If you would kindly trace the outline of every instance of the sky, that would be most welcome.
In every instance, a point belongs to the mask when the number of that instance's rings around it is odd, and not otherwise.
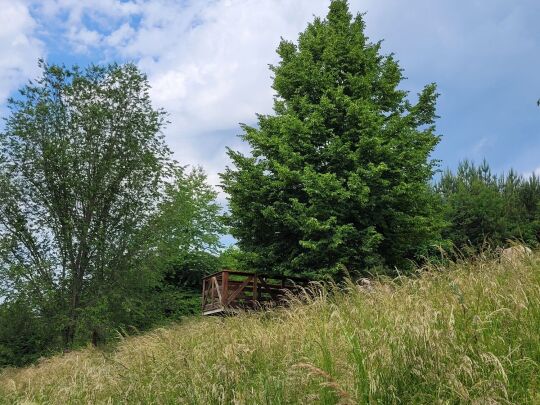
[[[271,113],[273,93],[268,65],[277,62],[276,48],[281,37],[293,41],[314,17],[327,15],[328,0],[0,0],[0,116],[7,114],[5,100],[26,82],[39,75],[37,60],[42,58],[51,63],[86,65],[90,63],[133,62],[149,75],[154,105],[168,110],[170,123],[164,132],[177,160],[182,164],[203,166],[212,184],[219,184],[219,174],[228,163],[226,147],[248,151],[237,135],[241,133],[239,123],[255,124],[257,113]],[[441,168],[455,168],[463,158],[478,161],[486,158],[496,173],[513,168],[525,175],[540,173],[540,109],[536,103],[540,96],[540,0],[350,0],[351,12],[364,14],[367,34],[373,42],[383,40],[383,52],[395,54],[407,78],[400,86],[415,96],[426,83],[437,82],[439,93],[437,131],[443,137],[433,156],[442,161]]]

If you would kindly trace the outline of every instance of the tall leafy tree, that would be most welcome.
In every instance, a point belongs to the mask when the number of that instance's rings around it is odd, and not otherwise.
[[[165,123],[164,112],[152,107],[147,79],[134,65],[91,66],[85,69],[42,64],[43,73],[40,79],[24,87],[17,98],[10,100],[11,113],[7,119],[4,132],[0,136],[0,276],[5,282],[5,293],[15,293],[31,297],[37,307],[54,314],[67,345],[73,342],[81,313],[112,292],[128,294],[124,289],[134,280],[142,280],[132,265],[139,248],[137,237],[153,214],[170,166],[170,152],[160,132]]]
[[[345,0],[333,0],[326,19],[316,18],[299,37],[297,43],[282,40],[277,50],[281,61],[270,69],[274,74],[273,88],[276,92],[273,115],[258,115],[258,127],[243,126],[243,138],[251,147],[251,156],[229,149],[229,155],[234,165],[222,174],[223,186],[229,197],[231,231],[256,270],[272,270],[286,273],[334,274],[344,267],[352,273],[377,265],[401,265],[428,253],[432,245],[439,242],[440,219],[428,184],[437,164],[429,157],[439,140],[434,125],[437,93],[435,84],[428,84],[419,95],[416,103],[411,103],[407,92],[399,88],[404,75],[393,55],[382,55],[380,42],[370,43],[364,32],[364,22],[361,15],[352,16]]]
[[[196,168],[187,174],[181,169],[177,169],[175,180],[165,186],[164,200],[160,203],[158,213],[149,224],[148,231],[145,236],[146,244],[144,260],[145,265],[161,269],[167,283],[177,287],[186,286],[200,293],[201,277],[207,273],[215,272],[219,266],[218,257],[222,246],[220,238],[225,232],[221,211],[221,206],[216,202],[217,194],[213,188],[208,184],[206,176],[201,168]]]

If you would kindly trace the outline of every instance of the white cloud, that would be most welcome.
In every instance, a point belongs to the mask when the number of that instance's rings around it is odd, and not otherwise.
[[[2,100],[0,105],[5,106],[4,102],[9,95],[23,83],[29,79],[34,77],[37,71],[37,59],[42,55],[43,49],[41,42],[35,38],[36,23],[30,14],[25,4],[21,1],[0,1],[1,10],[0,13],[0,53],[2,56],[0,59],[0,100]]]
[[[232,135],[240,133],[238,122],[254,123],[256,113],[267,113],[271,111],[273,94],[268,64],[277,61],[275,51],[281,36],[294,40],[314,14],[326,14],[328,0],[218,0],[214,1],[144,0],[123,1],[117,0],[53,0],[35,5],[43,20],[63,28],[65,38],[75,52],[85,53],[97,48],[112,60],[135,60],[148,76],[152,86],[152,98],[156,106],[165,108],[170,114],[171,123],[166,134],[178,160],[184,164],[201,164],[207,171],[213,184],[219,184],[217,173],[223,170],[227,161],[225,146],[241,147],[240,141]]]
[[[171,123],[166,134],[179,162],[191,164],[201,164],[209,172],[212,182],[218,183],[217,173],[226,165],[225,145],[240,148],[242,143],[232,135],[239,132],[238,122],[255,122],[255,113],[269,113],[272,106],[271,74],[267,65],[277,61],[275,50],[281,36],[294,41],[314,15],[325,16],[329,0],[54,0],[39,2],[32,0],[37,13],[49,26],[60,27],[67,41],[76,52],[89,52],[93,50],[111,60],[133,60],[147,73],[153,87],[152,96],[155,104],[169,110]],[[395,52],[409,78],[403,87],[416,93],[427,82],[435,81],[441,83],[441,103],[453,116],[443,113],[441,123],[461,124],[464,130],[454,134],[453,154],[459,154],[464,150],[482,152],[487,148],[495,150],[497,132],[490,127],[481,132],[473,129],[486,123],[467,112],[479,109],[483,100],[491,101],[490,90],[507,88],[510,95],[515,88],[528,86],[527,91],[534,91],[535,86],[528,85],[525,67],[537,63],[537,45],[529,29],[535,25],[534,1],[510,2],[503,0],[484,1],[474,0],[464,2],[421,0],[406,2],[399,0],[350,0],[352,11],[366,11],[367,31],[373,41],[385,38],[383,49]],[[489,133],[489,139],[482,139],[477,133]],[[531,62],[523,63],[524,54]],[[520,74],[521,81],[514,80]]]
[[[102,40],[102,35],[97,31],[88,29],[83,26],[71,26],[68,32],[68,36],[73,44],[74,50],[80,53],[84,53],[88,52],[91,47],[99,46]]]
[[[127,23],[124,23],[117,29],[110,34],[106,39],[106,44],[111,47],[123,47],[135,33],[134,29]]]
[[[303,29],[314,13],[325,13],[327,1],[299,0],[293,2],[282,0],[225,0],[210,2],[194,2],[187,6],[164,0],[141,4],[139,27],[134,36],[124,46],[116,49],[124,58],[138,60],[141,67],[148,74],[153,87],[152,96],[156,104],[162,106],[171,113],[171,125],[168,134],[180,160],[188,163],[201,162],[212,172],[223,169],[224,163],[224,147],[220,152],[220,159],[209,156],[204,135],[214,131],[238,129],[238,122],[254,122],[256,113],[267,113],[271,111],[273,93],[268,64],[276,61],[275,50],[281,36],[295,39],[299,31]],[[219,136],[208,137],[208,142],[220,143]]]
[[[28,0],[45,26],[42,27],[47,34],[55,30],[62,31],[65,38],[75,52],[82,54],[89,53],[93,50],[103,47],[121,45],[123,37],[130,34],[129,30],[124,26],[115,29],[118,22],[137,13],[140,8],[137,1],[105,0],[52,0],[42,1]]]

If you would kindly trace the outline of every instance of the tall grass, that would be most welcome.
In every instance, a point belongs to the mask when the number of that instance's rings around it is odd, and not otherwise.
[[[360,287],[351,283],[344,289],[329,287],[318,290],[316,296],[294,302],[289,309],[224,318],[195,318],[186,323],[157,330],[143,336],[123,339],[114,351],[108,352],[90,348],[45,360],[37,365],[23,369],[6,370],[0,374],[0,403],[92,404],[97,403],[267,404],[438,403],[489,403],[540,404],[540,256],[535,255],[516,263],[478,260],[441,269],[425,268],[418,277],[376,281],[369,287]]]

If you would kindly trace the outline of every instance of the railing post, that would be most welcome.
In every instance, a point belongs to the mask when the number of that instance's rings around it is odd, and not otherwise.
[[[228,271],[223,271],[222,276],[222,292],[221,297],[222,301],[221,303],[223,307],[227,306],[228,295],[228,275],[229,275]]]
[[[206,302],[206,279],[203,279],[202,288],[202,298],[201,302],[202,306],[202,310],[204,311],[204,309]]]
[[[258,299],[258,287],[257,278],[258,278],[257,274],[254,274],[253,277],[253,287],[252,293],[253,301],[253,305],[255,305],[255,304]]]

